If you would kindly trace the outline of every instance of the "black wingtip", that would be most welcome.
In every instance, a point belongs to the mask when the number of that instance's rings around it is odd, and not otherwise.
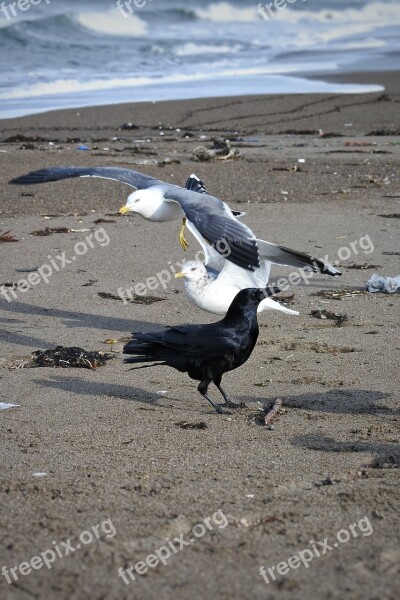
[[[43,183],[50,180],[49,175],[51,170],[45,169],[42,170],[34,171],[24,175],[14,178],[9,181],[9,184],[14,185],[27,185],[32,184]]]
[[[186,181],[185,186],[186,189],[192,191],[203,194],[208,194],[208,193],[204,185],[203,181],[194,174],[191,174]]]
[[[276,286],[274,286],[270,285],[266,287],[264,291],[268,297],[270,297],[282,291],[282,289]]]
[[[22,176],[15,178],[11,179],[8,183],[11,185],[23,185],[30,182],[28,176],[24,175],[26,176]]]

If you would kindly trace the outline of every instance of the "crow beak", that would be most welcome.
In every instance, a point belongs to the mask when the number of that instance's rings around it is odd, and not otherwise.
[[[181,278],[185,277],[185,273],[181,272],[177,272],[176,274],[175,272],[175,278]]]
[[[124,206],[120,208],[118,212],[123,215],[129,212],[130,212],[130,210],[127,205],[124,205]]]

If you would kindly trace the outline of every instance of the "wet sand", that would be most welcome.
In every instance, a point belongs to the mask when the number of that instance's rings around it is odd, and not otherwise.
[[[56,260],[63,252],[71,262],[26,291],[6,287],[11,301],[1,296],[0,402],[13,402],[21,407],[0,412],[2,448],[1,515],[2,563],[8,570],[68,540],[75,549],[82,533],[101,523],[98,540],[81,537],[80,548],[22,576],[9,585],[4,574],[0,579],[0,594],[5,600],[44,599],[261,599],[396,599],[399,587],[399,511],[398,295],[356,294],[334,299],[314,294],[338,289],[363,290],[365,281],[375,272],[398,276],[398,219],[390,215],[400,214],[398,75],[387,74],[387,89],[380,94],[245,97],[124,105],[61,111],[0,122],[0,230],[11,232],[19,242],[0,244],[1,284],[12,284],[28,277],[24,271]],[[130,190],[125,185],[101,180],[74,180],[32,187],[8,186],[9,178],[49,165],[105,165],[131,168],[182,185],[192,171],[203,179],[208,190],[248,214],[244,219],[259,237],[320,256],[340,265],[343,277],[334,279],[318,274],[286,291],[300,317],[271,312],[261,314],[259,343],[247,364],[224,377],[225,389],[246,407],[224,416],[213,413],[188,377],[164,367],[131,371],[122,362],[122,345],[131,332],[184,322],[211,322],[219,318],[199,311],[183,294],[181,279],[148,291],[162,301],[143,306],[104,296],[146,281],[163,270],[172,273],[182,259],[193,257],[198,248],[193,237],[185,256],[178,243],[179,223],[158,224],[116,214]],[[33,351],[58,345],[113,352],[116,357],[98,369],[22,368]],[[189,544],[132,581],[127,586],[117,570],[129,568],[181,535]],[[195,162],[191,155],[198,145],[210,147],[215,139],[229,139],[241,158]],[[282,397],[286,411],[275,419],[273,431],[257,422],[258,403],[270,403]],[[275,566],[314,546],[322,554],[279,575]],[[342,327],[310,315],[319,308],[349,317]],[[65,227],[76,231],[41,236],[30,235],[47,227]],[[290,273],[290,269],[273,267],[273,280]],[[191,529],[209,516],[209,527]],[[270,582],[259,575],[263,564]],[[138,129],[120,129],[128,121]]]

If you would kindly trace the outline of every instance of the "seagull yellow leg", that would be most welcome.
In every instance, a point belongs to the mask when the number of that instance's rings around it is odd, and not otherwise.
[[[184,235],[185,231],[186,222],[186,218],[183,218],[182,220],[182,224],[179,235],[179,240],[182,247],[185,252],[189,246],[188,242],[186,240]]]

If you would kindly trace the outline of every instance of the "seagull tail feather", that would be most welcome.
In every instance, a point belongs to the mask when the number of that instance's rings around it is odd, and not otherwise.
[[[270,298],[267,298],[261,302],[258,308],[258,312],[262,312],[266,310],[275,310],[289,314],[297,316],[299,315],[299,312],[288,308]]]

